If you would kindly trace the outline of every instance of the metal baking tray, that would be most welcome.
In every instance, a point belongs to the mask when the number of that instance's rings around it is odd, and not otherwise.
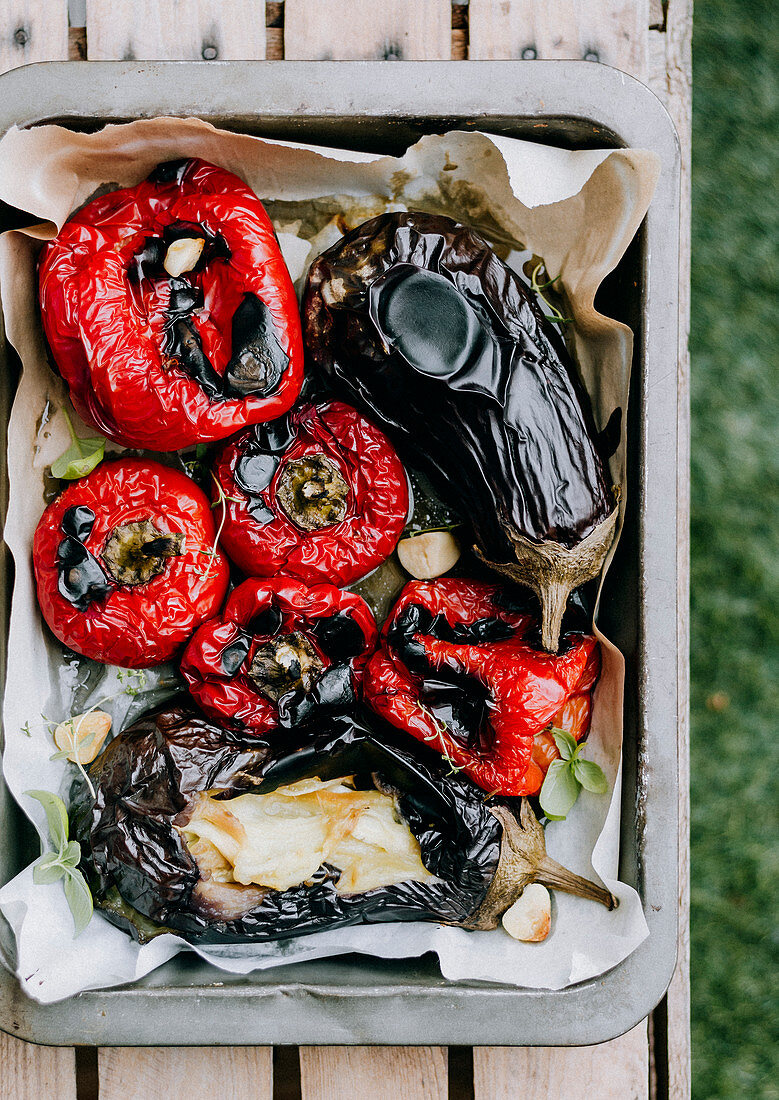
[[[680,155],[674,128],[663,106],[645,86],[616,70],[584,62],[501,62],[169,62],[47,63],[14,70],[0,77],[0,130],[56,122],[80,130],[95,130],[106,123],[159,115],[198,116],[222,127],[276,138],[398,154],[425,133],[468,127],[570,147],[631,146],[657,151],[663,167],[650,213],[619,267],[598,292],[598,308],[632,326],[636,336],[629,411],[628,510],[621,542],[605,586],[600,621],[605,632],[622,648],[627,664],[620,877],[640,891],[651,935],[627,960],[599,978],[556,992],[442,979],[434,958],[390,961],[354,956],[308,962],[242,976],[229,976],[184,953],[134,986],[84,993],[56,1005],[41,1006],[25,997],[13,976],[0,966],[0,1028],[38,1043],[114,1045],[358,1044],[570,1045],[598,1043],[623,1033],[653,1010],[669,984],[676,958],[678,861],[677,656],[677,343]],[[38,853],[33,833],[0,781],[0,882],[6,882]],[[13,390],[16,356],[2,341],[0,424],[4,432]],[[14,957],[8,926],[0,928],[0,953]],[[6,558],[3,598],[8,601],[13,573]]]

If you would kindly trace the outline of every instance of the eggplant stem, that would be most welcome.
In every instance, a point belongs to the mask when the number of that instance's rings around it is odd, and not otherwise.
[[[609,891],[593,882],[572,872],[547,855],[546,855],[537,867],[535,881],[545,886],[601,903],[611,911],[617,907],[617,901]]]

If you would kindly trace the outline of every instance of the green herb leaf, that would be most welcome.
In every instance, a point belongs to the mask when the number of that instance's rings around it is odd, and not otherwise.
[[[540,792],[539,799],[542,810],[548,817],[558,820],[565,818],[577,799],[580,788],[578,781],[573,776],[569,762],[561,760],[555,760],[550,766]]]
[[[70,841],[66,846],[60,857],[60,861],[67,866],[77,867],[80,861],[81,853],[80,844],[76,841]]]
[[[573,774],[582,787],[591,792],[598,794],[605,794],[609,788],[608,780],[599,765],[594,762],[576,758],[572,763]]]
[[[553,738],[563,760],[568,761],[573,757],[577,749],[577,742],[570,733],[564,730],[552,727],[551,731]]]
[[[53,883],[59,880],[66,873],[57,853],[53,852],[47,852],[33,868],[33,880],[35,884],[41,885],[45,885]]]
[[[51,465],[51,472],[54,477],[67,480],[75,480],[88,474],[104,459],[106,439],[102,437],[81,438],[76,434],[67,411],[64,407],[62,411],[66,420],[71,439],[71,445]]]
[[[93,902],[90,890],[81,872],[74,868],[69,868],[64,883],[64,892],[73,917],[74,923],[75,936],[78,937],[88,925],[93,914]]]
[[[49,792],[40,790],[29,790],[24,793],[40,802],[46,813],[50,838],[53,846],[60,853],[64,850],[68,842],[69,832],[69,827],[67,811],[65,804],[59,797]]]

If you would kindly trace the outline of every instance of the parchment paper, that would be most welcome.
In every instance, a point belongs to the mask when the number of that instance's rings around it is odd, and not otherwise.
[[[82,659],[63,660],[63,650],[42,623],[35,596],[30,553],[33,533],[44,507],[45,469],[69,442],[60,409],[66,401],[64,388],[47,365],[35,294],[35,259],[40,246],[98,187],[136,184],[160,161],[197,155],[239,174],[269,205],[293,279],[300,279],[312,258],[338,236],[337,213],[349,226],[385,209],[406,208],[445,213],[477,228],[515,264],[523,247],[543,257],[550,275],[559,274],[574,325],[576,353],[600,429],[616,406],[626,409],[632,345],[631,331],[593,310],[595,291],[631,241],[649,205],[659,168],[655,154],[633,150],[570,151],[473,132],[425,136],[400,159],[281,143],[220,131],[199,120],[157,119],[110,127],[96,134],[75,134],[57,127],[10,131],[0,143],[0,199],[41,219],[33,231],[6,233],[0,240],[0,285],[8,335],[25,368],[9,425],[10,503],[5,535],[16,565],[4,713],[6,782],[47,843],[43,809],[22,792],[39,787],[67,796],[73,768],[49,759],[54,747],[39,712],[57,721],[120,689],[115,671]],[[349,951],[399,959],[435,950],[446,979],[478,979],[537,988],[560,988],[605,972],[626,957],[648,934],[638,894],[617,880],[624,664],[618,651],[601,636],[603,663],[586,755],[601,764],[611,784],[608,796],[583,792],[567,820],[547,826],[549,854],[583,875],[597,874],[619,900],[617,911],[555,892],[552,933],[543,944],[522,944],[499,931],[475,933],[423,923],[358,926],[267,945],[213,948],[197,952],[221,969],[240,973]],[[34,886],[30,866],[0,891],[0,909],[16,933],[17,954],[11,963],[27,995],[47,1004],[87,989],[134,981],[190,945],[168,934],[141,948],[97,913],[85,932],[76,940],[61,884]],[[131,699],[123,694],[103,706],[114,715],[114,729],[165,696],[162,688]],[[625,430],[612,463],[613,481],[624,488]],[[149,686],[171,675],[163,668]]]

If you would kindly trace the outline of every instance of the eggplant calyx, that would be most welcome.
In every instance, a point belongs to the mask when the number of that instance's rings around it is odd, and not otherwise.
[[[498,927],[502,915],[519,897],[527,886],[534,882],[603,904],[609,911],[617,907],[617,901],[609,891],[593,882],[571,872],[546,854],[544,830],[531,808],[527,799],[522,798],[519,819],[505,806],[488,807],[504,828],[498,865],[483,902],[462,926],[470,930],[489,930]]]
[[[287,516],[295,525],[306,531],[313,531],[336,525],[344,519],[348,506],[349,486],[335,464],[323,454],[315,453],[301,456],[285,463],[278,477],[276,495],[280,505]]]
[[[477,557],[495,571],[534,591],[541,604],[541,639],[543,649],[553,653],[558,653],[562,621],[569,597],[576,588],[598,575],[615,536],[618,512],[616,507],[608,517],[595,527],[584,539],[570,550],[553,541],[532,541],[509,527],[506,532],[514,547],[517,562],[497,563],[489,560],[478,547],[474,547]]]
[[[106,543],[101,556],[104,564],[115,581],[121,585],[136,586],[146,583],[163,572],[166,560],[181,554],[184,549],[184,535],[165,533],[158,530],[150,519],[124,524],[113,529]]]
[[[300,632],[279,635],[263,645],[255,652],[248,675],[258,691],[274,703],[278,704],[280,698],[291,691],[298,690],[309,692],[324,669],[324,665],[309,640]]]

